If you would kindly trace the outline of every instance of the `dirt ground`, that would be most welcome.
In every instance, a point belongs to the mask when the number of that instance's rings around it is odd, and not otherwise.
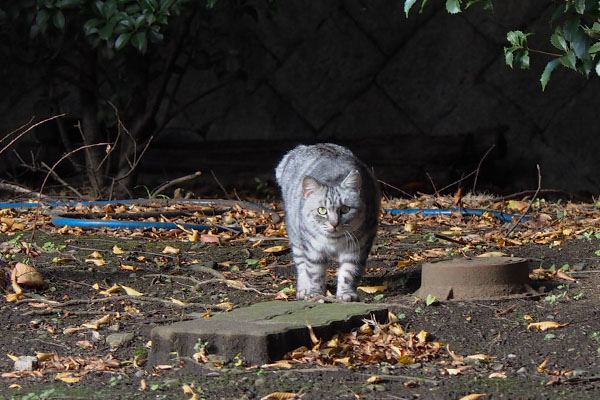
[[[470,394],[482,394],[482,399],[600,399],[600,244],[598,223],[589,225],[591,210],[586,220],[573,218],[573,227],[557,228],[558,223],[564,223],[566,212],[540,225],[522,223],[513,242],[500,241],[488,234],[506,229],[505,223],[484,221],[484,217],[401,217],[384,220],[361,286],[385,286],[385,291],[369,294],[360,291],[362,301],[387,304],[406,331],[428,331],[430,341],[441,342],[444,347],[439,356],[423,362],[398,363],[375,360],[371,365],[296,363],[290,368],[245,365],[243,359],[235,359],[218,368],[209,363],[200,374],[191,375],[175,366],[169,369],[150,368],[146,363],[151,328],[187,319],[190,312],[202,312],[207,316],[289,294],[294,282],[294,269],[289,251],[264,252],[271,247],[288,245],[280,235],[251,230],[240,236],[227,231],[218,244],[206,235],[194,242],[182,231],[111,231],[106,229],[89,232],[52,228],[47,219],[32,234],[31,230],[6,229],[0,240],[5,277],[0,302],[0,399],[246,399],[277,398],[274,392],[295,393],[303,399],[457,399]],[[421,263],[449,256],[464,257],[493,251],[528,258],[532,270],[542,268],[548,272],[534,281],[535,287],[546,292],[536,298],[435,302],[429,305],[411,294],[419,287]],[[10,285],[10,272],[18,261],[35,267],[45,280],[45,287],[24,290],[24,296],[10,298],[16,289]],[[38,355],[39,360],[32,371],[16,371],[14,357]],[[451,227],[463,229],[456,242],[434,237],[434,233],[447,232]],[[559,232],[548,240],[522,240],[530,232]],[[565,325],[544,332],[528,324],[547,321]],[[116,334],[132,334],[112,348],[105,340]],[[575,281],[553,272],[563,267]],[[13,223],[24,215],[4,213]],[[333,270],[327,285],[334,292]],[[278,223],[269,232],[281,231]],[[579,233],[564,230],[582,228]]]

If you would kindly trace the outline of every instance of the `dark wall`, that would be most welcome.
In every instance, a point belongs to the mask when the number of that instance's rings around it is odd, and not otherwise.
[[[415,12],[406,20],[402,0],[338,1],[283,0],[274,10],[264,1],[251,2],[257,14],[230,16],[219,33],[196,27],[190,31],[195,35],[206,35],[205,52],[226,50],[227,75],[193,64],[186,69],[176,103],[186,106],[163,132],[143,163],[141,179],[158,181],[196,170],[213,170],[228,178],[249,179],[252,175],[267,178],[286,147],[299,142],[333,141],[347,144],[371,165],[382,179],[399,187],[410,184],[427,191],[429,173],[439,187],[471,171],[491,145],[496,146],[486,160],[479,180],[483,188],[503,192],[535,188],[537,180],[536,164],[540,164],[545,188],[597,193],[600,182],[600,145],[597,132],[600,120],[595,101],[600,85],[598,77],[589,80],[561,68],[555,71],[545,93],[540,90],[539,77],[548,58],[533,55],[531,71],[513,71],[504,64],[502,49],[507,30],[533,31],[532,46],[548,50],[550,8],[547,2],[497,1],[494,15],[477,9],[453,16],[447,14],[441,1],[431,2],[422,15]],[[35,90],[19,103],[0,102],[0,127],[7,132],[29,118],[36,95]],[[245,157],[243,146],[249,146]]]

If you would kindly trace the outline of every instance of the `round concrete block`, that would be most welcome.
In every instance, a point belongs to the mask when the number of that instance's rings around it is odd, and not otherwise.
[[[530,286],[528,259],[513,257],[475,257],[473,258],[460,258],[435,262],[428,262],[423,264],[422,269],[421,286],[415,294],[419,297],[424,298],[429,295],[433,295],[439,300],[489,298],[495,298],[527,293],[538,294]]]

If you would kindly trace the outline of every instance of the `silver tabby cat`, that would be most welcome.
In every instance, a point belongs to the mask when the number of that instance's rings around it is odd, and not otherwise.
[[[287,153],[276,168],[276,179],[281,188],[285,207],[287,228],[297,272],[297,299],[308,299],[317,295],[324,295],[327,264],[332,259],[337,259],[339,265],[336,297],[343,301],[358,301],[356,286],[364,270],[367,258],[376,234],[380,202],[380,197],[375,179],[370,170],[347,149],[341,146],[327,143],[308,146],[301,145]]]

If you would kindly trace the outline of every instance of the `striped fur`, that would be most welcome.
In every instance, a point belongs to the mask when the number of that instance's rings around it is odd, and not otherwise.
[[[380,198],[375,179],[370,170],[346,148],[333,144],[317,144],[310,146],[298,146],[286,154],[276,168],[276,179],[281,188],[285,207],[287,228],[297,272],[297,298],[302,299],[325,294],[326,269],[329,260],[337,260],[339,264],[336,297],[344,301],[357,301],[356,286],[364,270],[367,258],[376,234]]]

